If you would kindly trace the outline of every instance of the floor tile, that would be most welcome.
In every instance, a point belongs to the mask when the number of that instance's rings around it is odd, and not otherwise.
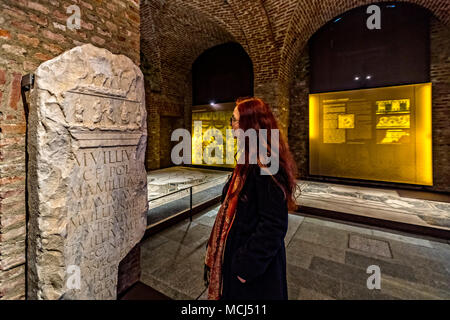
[[[340,294],[341,288],[339,281],[330,277],[314,272],[313,271],[288,264],[287,267],[287,280],[290,285],[294,285],[306,288],[333,298],[338,298]]]
[[[312,256],[322,257],[322,258],[344,263],[345,259],[345,249],[340,249],[332,248],[302,240],[298,239],[293,239],[290,244],[288,248],[289,252],[296,254],[306,253]]]
[[[314,243],[332,248],[341,249],[347,248],[348,244],[348,233],[345,231],[323,226],[304,221],[294,235],[293,239],[298,239]]]
[[[356,234],[349,234],[349,248],[360,251],[370,254],[381,256],[389,258],[392,258],[391,249],[390,251],[389,243],[386,241],[379,240]]]
[[[394,300],[399,299],[392,296],[385,294],[380,290],[376,289],[369,290],[366,286],[359,286],[346,282],[342,282],[342,291],[340,299],[349,300]]]
[[[414,274],[414,270],[410,267],[405,265],[384,260],[377,257],[368,257],[364,255],[355,253],[356,252],[347,251],[346,254],[345,263],[349,265],[355,266],[360,268],[366,270],[369,266],[374,265],[378,266],[381,270],[381,274],[386,274],[396,278],[404,279],[410,281],[415,281],[416,279]]]

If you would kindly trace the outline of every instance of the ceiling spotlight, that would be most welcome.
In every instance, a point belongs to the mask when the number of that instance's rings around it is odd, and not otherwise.
[[[369,80],[373,77],[371,75],[367,75],[366,78],[368,80]]]
[[[355,76],[354,79],[356,81],[360,79],[360,77],[359,76]]]
[[[210,103],[210,106],[214,106],[215,104],[214,100],[213,102],[212,100]]]

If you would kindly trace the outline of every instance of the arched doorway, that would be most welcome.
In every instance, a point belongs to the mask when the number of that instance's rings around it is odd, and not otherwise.
[[[239,97],[253,95],[253,66],[250,58],[241,45],[237,43],[230,42],[213,47],[202,53],[195,61],[192,66],[193,86],[193,105],[204,105],[212,102],[216,104],[220,103],[233,102]]]
[[[218,148],[221,150],[225,150],[228,141],[224,138],[224,143],[220,145],[216,145],[216,141],[210,140],[203,140],[203,135],[209,130],[214,130],[221,133],[223,137],[226,137],[226,130],[231,128],[229,122],[237,97],[253,96],[253,66],[250,58],[240,44],[230,42],[209,49],[202,53],[195,61],[192,68],[193,97],[192,118],[193,148],[192,163],[196,165],[206,165],[206,163],[203,158],[203,150],[206,148]],[[231,167],[235,164],[226,164],[226,153],[222,152],[223,158],[221,164],[219,158],[212,164],[207,165]],[[195,148],[197,143],[201,143],[203,148]]]
[[[366,13],[367,6],[359,7],[334,17],[311,37],[307,45],[302,49],[296,66],[293,70],[293,80],[290,89],[290,116],[289,141],[300,170],[301,178],[311,177],[310,168],[310,112],[309,93],[327,92],[433,82],[433,87],[442,81],[437,74],[443,69],[442,62],[434,58],[439,45],[445,44],[442,39],[445,32],[441,22],[434,18],[428,10],[416,5],[405,3],[384,3],[379,5],[381,9],[382,23],[380,30],[369,30],[366,25],[366,20],[370,15]],[[382,179],[375,182],[367,178],[354,177],[349,180],[342,177],[339,181],[382,186],[398,186],[388,179]],[[419,187],[410,181],[406,181],[401,187],[436,189],[444,187],[440,182],[433,181],[433,186],[429,183],[418,183]],[[439,121],[432,119],[433,154],[440,153],[443,148],[436,144],[435,136],[439,134]],[[443,106],[434,89],[432,99],[433,115],[435,109]],[[433,157],[433,174],[436,178],[436,170],[440,170],[439,158]],[[376,140],[377,129],[372,129],[372,139]],[[442,91],[442,86],[438,85],[435,90]],[[318,179],[327,180],[324,176]],[[338,181],[331,178],[327,181]],[[390,99],[377,99],[381,101]],[[433,58],[438,64],[433,63]]]

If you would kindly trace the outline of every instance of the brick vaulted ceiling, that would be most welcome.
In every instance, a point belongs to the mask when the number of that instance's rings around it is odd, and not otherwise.
[[[165,1],[161,0],[142,0],[141,7],[141,49],[156,73],[164,93],[174,97],[183,95],[183,89],[179,87],[179,83],[189,74],[192,64],[201,53],[210,47],[230,41],[237,41],[231,33],[222,25],[198,9],[184,4],[178,0]]]
[[[368,0],[170,0],[171,6],[178,8],[181,14],[185,11],[194,10],[205,18],[217,24],[232,35],[235,41],[239,42],[247,51],[255,66],[255,81],[262,80],[278,71],[268,69],[284,69],[288,69],[293,60],[312,34],[324,24],[336,16],[358,6],[369,4],[375,2]],[[450,2],[446,0],[409,0],[409,2],[418,4],[428,9],[445,24],[449,23]],[[168,1],[157,0],[148,2],[158,3],[164,6]],[[283,67],[279,62],[288,63]]]
[[[290,80],[293,68],[302,49],[313,34],[322,26],[335,17],[347,11],[362,5],[366,5],[376,2],[368,0],[302,0],[296,1],[297,5],[293,14],[290,18],[289,27],[285,30],[283,46],[281,52],[279,79],[281,82]],[[450,1],[446,0],[407,0],[402,2],[417,4],[429,10],[443,23],[448,26],[450,22]],[[380,3],[386,1],[376,1]]]
[[[143,40],[152,43],[147,54],[151,57],[160,59],[159,64],[164,64],[164,61],[168,61],[189,67],[201,52],[214,45],[219,44],[209,39],[195,39],[176,36],[176,32],[182,32],[182,30],[170,30],[167,21],[158,21],[158,15],[172,11],[174,19],[181,20],[185,19],[185,23],[199,28],[198,38],[214,35],[218,41],[235,41],[241,44],[250,56],[254,64],[255,82],[263,82],[273,80],[277,73],[281,49],[283,44],[285,31],[288,27],[290,18],[295,8],[296,0],[286,0],[280,1],[276,0],[254,1],[244,0],[172,0],[168,1],[158,0],[143,0],[141,6],[141,32]],[[176,44],[167,41],[167,37],[178,40]]]
[[[205,50],[215,45],[229,41],[235,41],[241,44],[253,61],[255,86],[272,82],[274,97],[272,102],[279,110],[281,122],[287,122],[288,94],[289,83],[299,54],[311,36],[322,26],[333,18],[353,8],[375,2],[368,0],[169,0],[142,0],[141,9],[141,34],[143,41],[149,41],[148,55],[158,57],[156,61],[163,69],[165,65],[177,66],[181,70],[188,72],[193,61]],[[449,23],[449,12],[450,2],[446,0],[408,0],[407,2],[414,3],[428,9],[447,26]],[[199,28],[195,37],[176,36],[184,30],[170,29],[170,20],[158,21],[160,12],[170,13],[171,18],[184,22],[192,28]]]

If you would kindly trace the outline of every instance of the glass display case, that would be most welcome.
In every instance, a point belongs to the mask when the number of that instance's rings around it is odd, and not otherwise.
[[[228,167],[235,167],[235,161],[231,164],[227,163],[226,155],[228,150],[233,150],[233,157],[237,149],[234,138],[227,137],[227,129],[231,129],[230,120],[234,110],[224,110],[220,111],[192,112],[192,163],[198,165]],[[204,158],[205,152],[214,156],[212,159],[212,163],[207,163]],[[219,134],[224,140],[220,141],[215,138]]]
[[[432,185],[431,99],[431,83],[421,84],[347,91],[314,94],[310,94],[310,174],[316,175],[396,182],[426,185]]]
[[[217,170],[212,170],[177,166],[174,167],[150,171],[147,178],[148,182],[148,199],[149,209],[147,213],[147,223],[148,229],[164,221],[186,212],[191,211],[208,202],[222,195],[222,190],[231,173],[227,171]]]

